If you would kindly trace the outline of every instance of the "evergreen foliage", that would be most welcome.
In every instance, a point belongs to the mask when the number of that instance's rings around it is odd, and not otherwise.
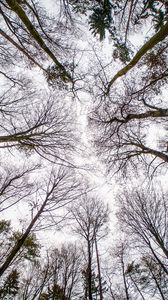
[[[9,300],[13,300],[18,293],[19,289],[19,274],[17,270],[15,269],[11,271],[11,272],[7,277],[3,285],[3,286],[0,287],[0,299]]]

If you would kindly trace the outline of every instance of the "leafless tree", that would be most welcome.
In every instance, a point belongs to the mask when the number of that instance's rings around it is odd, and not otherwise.
[[[75,200],[79,196],[81,192],[79,182],[76,181],[74,171],[68,170],[62,167],[61,167],[56,170],[53,170],[50,175],[48,180],[44,180],[40,187],[38,187],[35,198],[30,202],[35,205],[31,210],[31,214],[30,219],[28,225],[24,230],[20,237],[14,246],[10,251],[1,264],[0,271],[0,275],[1,277],[6,270],[11,264],[13,260],[20,250],[33,229],[39,230],[40,229],[48,228],[52,226],[56,227],[64,218],[66,214],[63,209],[63,212],[57,212],[62,209],[68,204]]]
[[[166,131],[167,129],[166,122],[168,114],[167,104],[164,97],[158,97],[167,85],[167,43],[163,43],[145,57],[143,61],[143,71],[138,71],[138,76],[134,73],[129,78],[124,81],[119,83],[119,89],[114,88],[110,96],[103,100],[97,101],[93,110],[90,116],[90,121],[91,127],[94,131],[93,137],[97,152],[101,159],[107,163],[108,170],[112,169],[114,173],[118,171],[125,171],[125,173],[129,171],[129,167],[137,171],[140,165],[146,166],[149,173],[153,174],[159,166],[166,165],[168,161],[167,148],[167,142]],[[154,141],[150,140],[150,136],[155,128],[159,127],[161,130],[156,135]]]
[[[67,244],[62,244],[61,248],[49,249],[44,257],[40,259],[34,264],[30,263],[27,272],[27,274],[23,274],[23,280],[20,281],[19,297],[24,300],[32,300],[37,298],[42,299],[46,296],[55,299],[60,297],[65,300],[68,299],[78,299],[79,293],[80,266],[81,262],[81,253],[75,244],[69,243]]]
[[[132,240],[138,248],[142,250],[142,255],[146,255],[150,254],[156,262],[166,275],[168,274],[167,263],[168,254],[167,243],[167,202],[166,200],[167,196],[168,195],[148,188],[148,191],[144,190],[135,190],[132,192],[126,192],[118,197],[121,205],[120,211],[118,215],[120,221],[122,225],[123,230],[128,233],[132,235]]]
[[[131,291],[129,283],[126,274],[127,262],[128,258],[127,243],[122,241],[119,244],[118,242],[116,246],[114,241],[114,244],[111,248],[108,258],[108,264],[105,269],[106,282],[108,287],[108,297],[113,300],[123,299],[128,300],[133,299],[132,296],[133,294],[135,298],[136,294]]]
[[[22,151],[27,154],[36,153],[42,157],[54,162],[58,159],[66,160],[66,155],[74,150],[75,144],[78,140],[75,136],[75,121],[73,121],[74,115],[71,105],[60,99],[55,100],[56,96],[54,92],[49,94],[43,91],[43,96],[40,91],[36,91],[30,80],[22,79],[19,86],[12,83],[10,84],[8,89],[3,90],[0,99],[0,113],[1,117],[0,126],[0,148],[6,148],[10,150],[15,149]]]
[[[57,249],[53,250],[50,256],[51,271],[52,277],[49,283],[48,288],[48,293],[49,291],[54,294],[54,288],[57,285],[62,289],[65,299],[70,299],[78,297],[79,289],[78,285],[78,281],[80,276],[81,254],[79,250],[75,245],[68,243],[70,244],[63,244],[60,250],[60,251]]]
[[[29,60],[31,64],[37,66],[41,69],[46,73],[49,78],[51,72],[44,67],[41,58],[49,57],[54,65],[55,67],[55,77],[60,78],[63,82],[72,81],[71,76],[69,72],[60,61],[60,50],[62,46],[58,41],[59,38],[55,40],[53,33],[58,32],[56,24],[56,22],[58,26],[58,20],[52,20],[47,14],[45,10],[39,5],[33,1],[24,1],[24,3],[20,3],[16,1],[11,0],[7,1],[3,0],[5,1],[1,1],[0,10],[3,22],[3,27],[0,32],[3,39],[8,43],[14,47],[14,49],[20,52],[22,56]],[[51,24],[48,27],[48,21]]]
[[[72,217],[76,223],[73,227],[73,231],[77,234],[83,238],[86,243],[87,247],[87,257],[86,280],[86,285],[87,283],[86,292],[87,296],[89,300],[93,300],[92,283],[92,266],[93,248],[95,244],[97,262],[99,282],[99,287],[100,299],[103,299],[102,283],[101,278],[101,270],[98,249],[98,240],[107,234],[108,211],[108,207],[101,201],[95,198],[90,198],[86,195],[80,202],[78,205],[74,205],[71,210]]]
[[[35,186],[31,180],[30,181],[30,176],[34,173],[32,172],[37,172],[38,168],[38,164],[37,166],[35,165],[36,166],[25,168],[19,168],[19,169],[8,167],[6,165],[5,170],[2,166],[1,168],[0,183],[0,212],[12,207],[13,206],[17,203],[24,200],[29,199],[31,195],[35,192]]]

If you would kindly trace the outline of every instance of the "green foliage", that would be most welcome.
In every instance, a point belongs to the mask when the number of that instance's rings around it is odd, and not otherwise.
[[[98,5],[97,6],[93,8],[93,11],[89,18],[90,29],[93,33],[94,35],[98,34],[100,38],[101,42],[105,37],[105,33],[106,29],[109,30],[111,26],[112,20],[111,10],[112,8],[111,2],[108,0],[104,0],[106,1],[99,1]]]
[[[49,287],[48,292],[43,293],[39,296],[39,300],[67,300],[70,298],[67,298],[64,292],[64,289],[57,284],[54,284],[50,289]]]
[[[28,236],[23,245],[24,252],[23,253],[23,257],[28,260],[33,260],[37,257],[39,256],[39,248],[40,246],[38,242],[35,234],[32,234]],[[17,232],[14,232],[10,239],[16,243],[20,239],[22,238],[22,232],[21,234],[18,230]]]
[[[95,274],[95,272],[92,272],[92,294],[93,300],[96,300],[97,298],[100,294],[99,291],[100,293],[99,284],[99,280],[98,275]],[[88,297],[88,271],[89,270],[85,269],[83,270],[82,271],[83,285],[85,293],[85,297],[87,295]],[[102,281],[102,290],[104,295],[105,293],[106,291],[107,293],[106,282],[107,281]],[[86,298],[84,297],[80,298],[86,300]]]
[[[135,19],[135,24],[140,23],[144,19],[151,18],[154,24],[155,29],[156,31],[167,21],[168,17],[168,2],[167,0],[163,1],[159,0],[143,0],[143,4],[142,9],[136,16]]]
[[[11,271],[11,272],[7,277],[3,285],[0,289],[0,299],[9,300],[13,300],[16,295],[18,294],[19,288],[19,274],[16,269],[15,269]]]
[[[49,295],[46,293],[41,293],[41,295],[40,295],[38,300],[49,300]]]
[[[119,42],[117,38],[114,37],[114,44],[115,48],[113,52],[113,56],[115,60],[116,58],[120,59],[123,63],[126,63],[130,61],[131,60],[131,56],[132,52],[130,48],[126,45],[126,43]]]
[[[10,221],[4,220],[0,220],[0,234],[7,234],[9,232],[10,228]]]
[[[132,262],[127,266],[126,275],[127,276],[134,280],[141,290],[142,291],[143,291],[149,295],[151,294],[152,297],[155,296],[157,297],[158,291],[156,287],[156,281],[159,286],[161,291],[162,291],[162,294],[166,296],[168,291],[167,287],[168,285],[167,278],[167,274],[165,274],[163,270],[157,262],[153,260],[150,256],[145,256],[140,259],[139,263]]]
[[[88,22],[90,26],[90,29],[94,36],[99,35],[100,40],[103,40],[105,37],[106,30],[110,30],[112,22],[112,8],[113,6],[112,1],[108,0],[91,0],[85,1],[79,0],[81,1],[73,0],[69,0],[68,2],[72,7],[73,11],[74,11],[79,14],[83,14],[87,15],[88,13]],[[117,1],[118,3],[118,0],[114,1],[116,2]]]
[[[0,244],[1,248],[0,255],[1,257],[5,257],[5,256],[16,243],[21,239],[23,234],[21,232],[17,231],[12,231],[12,229],[10,225],[10,221],[2,220],[0,222],[0,228],[1,240]],[[36,235],[32,233],[28,236],[23,245],[21,252],[21,257],[28,260],[33,260],[39,256],[39,250],[40,246],[37,240]]]
[[[65,294],[64,291],[64,289],[57,284],[56,284],[52,286],[52,289],[49,289],[49,293],[47,294],[49,294],[49,298],[47,299],[58,300],[68,300],[68,299]]]
[[[0,256],[1,258],[5,256],[7,252],[10,248],[12,244],[11,240],[10,239],[11,235],[12,237],[12,230],[11,226],[10,221],[6,220],[0,220],[0,238],[1,236],[0,245]]]
[[[131,51],[127,41],[127,35],[131,25],[141,24],[144,19],[150,18],[150,22],[152,19],[156,32],[163,25],[168,18],[168,1],[152,0],[141,0],[139,4],[135,3],[134,9],[130,9],[131,4],[130,1],[108,0],[102,0],[84,1],[70,0],[66,2],[68,2],[76,13],[88,15],[88,22],[90,26],[90,29],[94,36],[98,35],[101,42],[105,37],[107,32],[109,32],[114,44],[115,49],[113,54],[114,58],[118,58],[124,63],[130,62],[132,52]],[[121,36],[121,26],[122,25],[123,32]]]

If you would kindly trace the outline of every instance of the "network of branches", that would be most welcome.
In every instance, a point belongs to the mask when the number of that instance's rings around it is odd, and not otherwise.
[[[168,158],[168,116],[167,95],[168,73],[168,0],[46,0],[0,0],[0,176],[0,300],[144,300],[151,299],[166,300],[168,292],[168,210],[166,181]]]

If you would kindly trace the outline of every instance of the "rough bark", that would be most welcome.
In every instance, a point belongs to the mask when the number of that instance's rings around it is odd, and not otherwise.
[[[150,111],[150,110],[143,113],[135,114],[129,114],[125,117],[122,119],[121,119],[117,117],[112,118],[109,120],[102,122],[105,123],[111,123],[115,122],[120,123],[127,123],[132,120],[137,120],[151,118],[159,118],[168,117],[168,109],[158,109],[160,110]]]

